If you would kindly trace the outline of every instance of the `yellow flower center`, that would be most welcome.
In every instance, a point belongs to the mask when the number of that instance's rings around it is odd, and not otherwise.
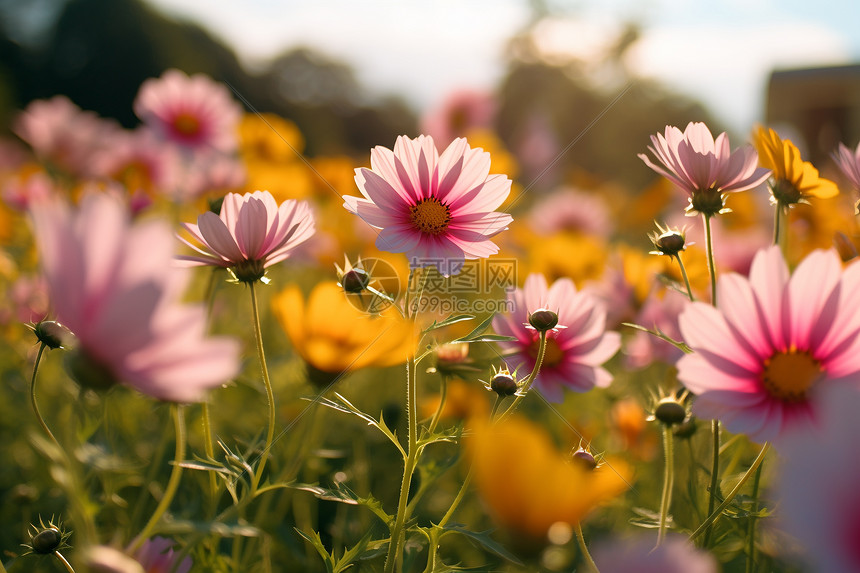
[[[181,113],[176,116],[173,122],[173,127],[177,133],[187,136],[192,136],[197,134],[200,129],[200,122],[196,117],[188,113]]]
[[[799,352],[795,350],[777,353],[765,362],[765,368],[761,376],[762,381],[769,394],[775,398],[789,402],[798,402],[805,399],[807,391],[816,383],[823,371],[819,363],[806,352]]]
[[[556,339],[547,337],[546,346],[542,365],[545,367],[553,367],[559,365],[562,361],[564,357],[564,352],[559,346]],[[536,338],[528,349],[528,354],[536,360],[539,348],[539,339]]]
[[[431,197],[422,200],[416,204],[410,207],[410,221],[417,230],[427,234],[436,235],[442,234],[448,227],[452,218],[449,207],[441,202],[436,197]]]

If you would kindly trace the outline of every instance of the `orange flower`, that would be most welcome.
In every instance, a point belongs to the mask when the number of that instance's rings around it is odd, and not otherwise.
[[[466,444],[472,460],[475,483],[493,518],[509,530],[537,542],[543,540],[550,527],[557,522],[578,524],[595,506],[620,494],[629,487],[632,473],[627,464],[618,459],[608,460],[592,471],[580,464],[575,464],[556,449],[549,437],[541,428],[522,418],[514,416],[500,423],[478,422],[473,424],[472,436]]]
[[[810,163],[801,159],[800,151],[789,139],[782,140],[773,129],[758,126],[752,139],[759,154],[759,162],[761,166],[772,170],[772,203],[787,206],[805,201],[807,197],[830,198],[838,195],[838,188],[832,181],[819,177],[819,171]]]
[[[272,302],[272,310],[297,352],[308,365],[313,382],[330,382],[342,373],[350,372],[361,368],[377,366],[389,366],[404,362],[414,353],[417,341],[411,324],[400,318],[395,309],[390,308],[380,315],[372,316],[354,307],[341,288],[335,282],[325,282],[316,286],[305,303],[299,288],[294,284],[275,296]]]

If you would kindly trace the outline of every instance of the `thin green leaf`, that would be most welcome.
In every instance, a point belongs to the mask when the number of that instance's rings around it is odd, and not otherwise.
[[[514,337],[509,336],[494,334],[484,334],[478,336],[474,338],[466,339],[459,339],[453,342],[458,343],[468,343],[491,342],[496,342],[511,341],[518,340]]]
[[[471,331],[470,333],[458,340],[453,341],[458,342],[468,340],[477,337],[485,332],[490,326],[495,315],[496,314],[491,314]]]
[[[309,534],[295,527],[294,530],[314,547],[322,558],[326,568],[327,573],[334,573],[334,561],[332,557],[328,552],[322,542],[319,534],[315,531]]]
[[[648,329],[640,325],[624,322],[622,325],[644,332],[648,333],[674,346],[683,352],[688,354],[693,352],[692,349],[683,342],[674,340],[659,329],[655,327],[655,330]]]
[[[157,529],[159,533],[167,535],[186,535],[192,533],[200,533],[220,536],[223,537],[256,537],[260,536],[261,532],[258,528],[247,524],[231,523],[227,523],[215,521],[208,521],[202,522],[182,520],[161,521]]]
[[[344,552],[344,553],[337,561],[334,567],[334,573],[340,573],[353,566],[366,550],[373,536],[373,532],[371,528],[356,544],[356,545]]]
[[[327,501],[332,501],[349,505],[363,506],[368,509],[378,517],[383,523],[388,524],[393,518],[383,510],[381,502],[371,496],[367,497],[362,497],[357,495],[350,489],[342,483],[338,483],[333,489],[320,486],[316,484],[292,483],[287,486],[292,489],[309,492],[319,499]]]
[[[364,420],[367,424],[376,428],[388,438],[395,446],[405,459],[406,453],[400,443],[395,434],[387,425],[384,421],[381,414],[379,420],[376,419],[357,408],[344,397],[338,393],[334,393],[337,401],[322,397],[318,400],[320,404],[338,411],[354,415]]]
[[[475,319],[476,317],[470,314],[462,314],[449,317],[439,322],[433,321],[434,322],[422,331],[422,335],[434,330],[441,328],[460,322]]]

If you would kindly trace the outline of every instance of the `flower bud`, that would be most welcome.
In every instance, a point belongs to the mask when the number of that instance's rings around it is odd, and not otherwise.
[[[371,278],[369,274],[362,268],[354,268],[344,273],[340,280],[343,289],[346,293],[355,294],[363,292],[369,285]]]
[[[54,349],[60,348],[68,345],[74,336],[68,328],[56,321],[45,320],[38,323],[33,327],[34,333],[39,341],[49,348]]]
[[[674,257],[686,249],[687,244],[684,229],[673,229],[669,227],[663,227],[658,222],[657,227],[658,231],[650,233],[649,237],[655,249],[649,254],[664,255]]]
[[[507,370],[502,370],[494,375],[490,383],[490,388],[494,391],[501,397],[511,396],[519,389],[516,381]]]
[[[37,533],[32,537],[30,545],[34,553],[45,555],[51,554],[59,548],[63,541],[63,536],[59,529],[55,527],[49,527]]]
[[[591,471],[597,468],[598,464],[596,458],[586,449],[581,447],[573,453],[571,457],[575,464],[576,464],[587,470]]]
[[[542,309],[537,310],[529,315],[529,325],[536,330],[540,332],[550,331],[558,325],[558,317],[557,313],[547,309]]]
[[[662,253],[674,255],[684,250],[685,246],[685,239],[683,235],[675,231],[669,231],[659,236],[655,241],[655,245]]]
[[[682,424],[687,417],[687,412],[685,406],[672,397],[668,397],[660,400],[655,408],[653,418],[667,426]]]

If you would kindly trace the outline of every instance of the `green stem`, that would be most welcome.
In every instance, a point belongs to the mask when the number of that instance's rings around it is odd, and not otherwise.
[[[470,485],[473,474],[473,466],[470,465],[469,471],[451,505],[437,526],[432,529],[429,534],[428,560],[424,573],[432,573],[435,569],[440,532],[451,518],[464,497],[467,490]],[[501,395],[497,395],[490,414],[490,420],[492,421],[503,399]]]
[[[788,259],[788,241],[789,235],[788,231],[789,215],[789,211],[788,207],[781,207],[777,204],[777,208],[780,212],[781,224],[782,229],[780,233],[779,244],[781,250],[784,258]]]
[[[256,344],[264,382],[267,397],[268,411],[268,425],[266,441],[261,456],[260,462],[254,475],[252,480],[251,491],[255,492],[262,478],[263,473],[272,443],[274,437],[275,415],[275,403],[264,351],[261,326],[255,283],[251,282],[249,285],[251,295],[252,307]]]
[[[755,472],[753,484],[751,514],[749,518],[748,530],[747,534],[748,538],[748,555],[746,565],[746,573],[751,573],[755,570],[756,552],[755,535],[757,519],[756,514],[759,508],[759,502],[758,498],[760,481],[763,465],[761,463]]]
[[[774,228],[774,234],[773,245],[780,245],[781,220],[781,208],[779,204],[775,205]]]
[[[673,434],[672,427],[668,424],[664,426],[664,442],[665,464],[663,489],[661,502],[659,527],[658,532],[658,537],[656,546],[660,546],[665,538],[666,524],[671,503],[674,478],[674,455]]]
[[[214,460],[214,450],[212,438],[212,432],[209,405],[205,400],[202,404],[202,422],[204,437],[204,448],[208,460]],[[209,476],[210,496],[214,502],[218,487],[216,473],[213,469],[208,472]]]
[[[513,402],[497,419],[499,422],[503,420],[512,413],[513,413],[519,404],[524,398],[530,389],[541,367],[544,357],[546,348],[547,334],[545,330],[539,333],[539,346],[534,367],[532,371],[517,393]]]
[[[712,296],[711,300],[713,306],[717,306],[717,288],[716,273],[712,237],[710,220],[710,216],[703,214],[703,219],[705,231],[707,257],[711,286],[711,292]]]
[[[63,565],[69,573],[76,573],[72,566],[59,551],[53,551],[55,556]]]
[[[581,525],[580,523],[576,523],[574,527],[579,547],[588,566],[594,573],[600,573],[597,566],[589,552],[585,541]]]
[[[175,423],[176,451],[175,461],[166,489],[156,509],[143,529],[129,546],[128,552],[132,554],[136,552],[151,535],[159,520],[167,510],[178,489],[182,472],[182,462],[185,456],[186,433],[183,406],[179,404],[172,404]]]
[[[720,440],[720,425],[718,420],[712,420],[713,457],[709,493],[708,516],[713,515],[719,481]],[[710,522],[705,531],[705,536],[703,545],[706,549],[709,543],[712,530]],[[708,518],[704,523],[708,523]]]
[[[757,471],[770,447],[770,443],[766,442],[751,466],[744,474],[736,485],[729,493],[721,504],[714,511],[709,514],[708,518],[701,524],[697,530],[693,532],[689,538],[690,543],[697,538],[706,530],[710,530],[711,526],[720,516],[725,508],[731,503],[742,487],[753,473]]]
[[[82,544],[88,543],[96,538],[96,530],[82,492],[81,479],[74,461],[65,451],[47,425],[39,410],[36,398],[36,383],[38,370],[46,345],[41,343],[34,365],[30,388],[31,405],[38,421],[43,430],[57,448],[57,453],[66,467],[71,483],[71,492],[67,492],[71,507],[73,516],[77,516],[76,520],[80,528],[78,537]]]
[[[404,468],[396,517],[391,532],[388,552],[385,564],[385,573],[391,573],[402,568],[402,548],[405,536],[404,527],[408,517],[407,511],[409,492],[413,472],[417,463],[418,452],[417,443],[417,379],[414,358],[406,362],[407,374],[407,408],[408,438],[407,455],[404,461]]]
[[[694,298],[691,287],[686,270],[679,253],[674,257],[677,261],[679,265],[680,271],[684,281],[690,301],[694,301]]]
[[[61,452],[62,448],[58,441],[47,425],[38,408],[36,397],[36,383],[38,370],[43,353],[46,347],[46,343],[41,343],[38,351],[33,370],[30,388],[31,405],[38,421],[44,431]]]

